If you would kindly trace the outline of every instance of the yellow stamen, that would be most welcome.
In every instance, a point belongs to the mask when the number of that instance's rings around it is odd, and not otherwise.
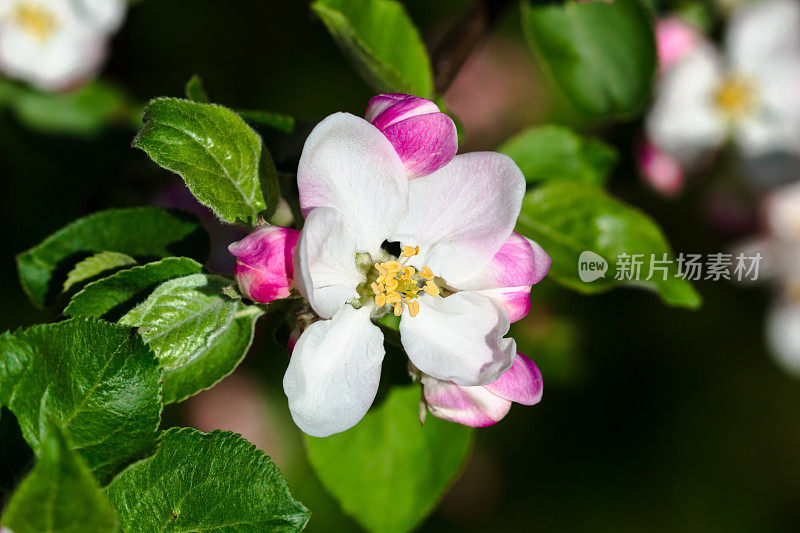
[[[409,259],[419,254],[419,246],[403,246],[401,256],[396,260],[390,260],[373,264],[378,274],[377,278],[369,284],[374,296],[375,305],[380,308],[387,305],[392,306],[392,312],[397,316],[401,316],[403,311],[403,305],[406,305],[410,316],[415,317],[420,313],[420,303],[417,299],[420,290],[433,297],[441,296],[441,291],[435,280],[434,272],[427,265],[419,271],[414,267],[405,265]]]
[[[752,85],[745,80],[738,78],[732,78],[725,81],[715,94],[714,99],[717,106],[724,114],[731,116],[740,116],[746,113],[752,109],[754,102],[754,91]]]
[[[29,2],[22,2],[15,5],[13,16],[16,21],[22,28],[25,31],[41,43],[48,41],[57,28],[58,24],[56,17],[48,8]]]
[[[395,304],[400,302],[402,298],[399,292],[389,292],[386,297],[386,303],[389,304]]]
[[[403,246],[402,249],[401,257],[412,257],[418,254],[419,252],[419,248],[418,246],[414,247],[410,246]]]
[[[394,260],[390,261],[384,262],[381,266],[385,269],[387,273],[392,274],[397,273],[401,268],[401,264],[397,261]]]
[[[391,292],[396,290],[399,284],[399,282],[396,278],[392,278],[386,281],[386,288],[387,292]]]
[[[427,281],[423,289],[426,293],[433,297],[438,297],[440,293],[438,286],[432,281]]]

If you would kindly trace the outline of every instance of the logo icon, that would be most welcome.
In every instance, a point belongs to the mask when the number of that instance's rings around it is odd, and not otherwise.
[[[578,274],[581,281],[588,283],[605,276],[608,269],[608,263],[603,257],[596,253],[588,250],[581,253],[578,260]]]

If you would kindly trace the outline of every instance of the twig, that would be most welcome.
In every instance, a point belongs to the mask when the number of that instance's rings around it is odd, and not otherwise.
[[[436,93],[441,95],[445,93],[474,48],[483,38],[494,23],[507,6],[515,0],[476,0],[469,10],[463,14],[449,30],[433,52],[434,81]]]

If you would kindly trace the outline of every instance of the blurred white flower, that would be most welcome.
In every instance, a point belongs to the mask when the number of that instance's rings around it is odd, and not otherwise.
[[[766,317],[766,340],[771,353],[780,366],[790,373],[800,377],[800,182],[778,190],[771,195],[764,204],[765,210],[764,215],[767,225],[768,235],[743,244],[736,251],[750,255],[760,253],[763,257],[762,277],[772,280],[777,290],[776,299]]]
[[[0,0],[0,69],[9,76],[26,81],[42,89],[51,91],[68,89],[90,78],[100,66],[105,56],[107,39],[121,24],[127,8],[126,0]]]
[[[659,82],[655,103],[647,119],[647,129],[650,140],[661,150],[685,166],[690,166],[731,137],[746,156],[758,156],[774,152],[800,153],[800,9],[800,4],[793,0],[772,0],[743,4],[732,16],[726,35],[724,54],[707,42],[698,43],[664,72]]]

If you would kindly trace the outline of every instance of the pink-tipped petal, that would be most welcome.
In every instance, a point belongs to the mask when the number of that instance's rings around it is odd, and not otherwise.
[[[384,134],[394,147],[403,162],[409,177],[413,178],[431,174],[451,161],[458,149],[457,131],[454,123],[447,114],[437,112],[413,117],[394,123],[383,130]]]
[[[489,297],[497,301],[503,305],[507,312],[511,323],[518,321],[525,317],[531,309],[531,300],[530,295],[532,286],[528,286],[510,287],[477,291],[479,293]]]
[[[341,214],[360,251],[378,254],[382,243],[407,211],[408,181],[405,168],[394,148],[384,135],[364,119],[345,113],[335,113],[319,123],[307,138],[298,166],[297,181],[302,212],[306,218],[317,207],[330,207]]]
[[[656,42],[659,65],[659,69],[663,71],[676,63],[702,39],[699,33],[695,27],[683,19],[675,17],[668,17],[658,21],[656,25]]]
[[[463,290],[483,290],[499,288],[516,288],[533,285],[541,281],[548,273],[551,261],[549,256],[539,244],[513,231],[511,235],[506,241],[484,269],[470,280],[460,284],[456,288]]]
[[[649,141],[644,141],[641,145],[638,152],[638,163],[642,174],[648,183],[653,189],[666,196],[674,196],[682,190],[684,185],[684,173],[678,161],[659,149],[656,145]]]
[[[436,417],[453,422],[472,427],[486,427],[492,425],[503,418],[509,412],[512,402],[497,395],[480,386],[468,387],[459,386],[451,382],[438,380],[429,376],[423,376],[421,380],[423,387],[423,393],[430,412]]]
[[[525,190],[524,176],[513,160],[506,155],[492,152],[474,152],[455,156],[451,162],[431,175],[409,180],[409,212],[399,224],[391,239],[406,244],[420,247],[420,254],[411,259],[410,264],[418,268],[427,266],[451,286],[457,288],[483,270],[511,235],[520,211]]]
[[[438,106],[430,100],[410,95],[404,95],[393,93],[377,95],[369,102],[365,118],[381,131],[392,125],[416,116],[441,112]]]
[[[437,105],[432,101],[414,96],[391,93],[378,95],[371,100],[364,117],[381,131],[391,143],[406,168],[407,175],[411,178],[427,175],[446,165],[454,157],[458,147],[457,130],[451,118],[440,111]]]
[[[365,119],[370,122],[373,123],[376,118],[390,107],[399,101],[405,99],[408,95],[396,93],[384,93],[373,97],[369,102],[365,114]]]
[[[289,296],[294,282],[294,274],[293,259],[299,233],[294,229],[268,225],[259,228],[243,239],[230,245],[228,249],[237,259],[235,273],[238,284],[244,295],[255,301],[266,303]]]
[[[512,365],[499,379],[484,387],[494,394],[511,401],[525,405],[534,405],[541,400],[543,392],[543,381],[541,373],[533,361],[518,351],[517,355]]]

